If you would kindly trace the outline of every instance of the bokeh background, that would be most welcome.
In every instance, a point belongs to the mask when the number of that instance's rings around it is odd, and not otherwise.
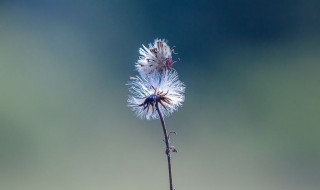
[[[61,0],[1,0],[0,5],[0,190],[99,190],[124,189],[139,190],[146,189],[159,190],[168,189],[167,168],[160,121],[138,120],[126,105],[128,94],[126,83],[135,73],[134,64],[138,57],[138,49],[143,44],[147,45],[156,38],[166,38],[171,46],[176,45],[175,60],[181,60],[174,65],[186,86],[186,102],[167,122],[169,129],[179,133],[171,139],[179,152],[173,156],[174,181],[177,190],[235,190],[319,190],[320,183],[320,1],[302,0],[216,0],[210,1],[198,0],[180,1],[148,0],[144,1],[116,0],[95,0],[91,1]]]

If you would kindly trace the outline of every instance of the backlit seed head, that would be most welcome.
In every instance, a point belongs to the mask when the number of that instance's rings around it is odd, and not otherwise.
[[[174,62],[172,59],[172,53],[174,52],[172,48],[170,48],[166,41],[161,39],[155,39],[154,43],[153,44],[149,44],[148,48],[143,45],[142,44],[143,47],[139,49],[140,56],[138,61],[136,63],[136,68],[140,74],[142,76],[147,75],[151,75],[157,73],[162,73],[172,68]]]
[[[155,104],[158,103],[159,108],[165,117],[169,116],[181,106],[184,99],[184,95],[185,87],[183,83],[178,79],[178,75],[176,71],[172,70],[161,74],[157,74],[150,76],[146,75],[146,76],[137,77],[133,78],[128,84],[130,93],[128,100],[128,106],[136,113],[139,118],[154,119],[158,119],[159,117],[155,109]]]

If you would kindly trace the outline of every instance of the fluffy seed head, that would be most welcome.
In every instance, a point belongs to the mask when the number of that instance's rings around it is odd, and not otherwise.
[[[169,116],[181,106],[184,99],[184,95],[185,87],[183,83],[178,79],[178,75],[176,71],[170,69],[170,71],[160,74],[153,75],[152,77],[146,76],[137,77],[128,82],[130,94],[128,100],[128,106],[136,113],[139,118],[144,119],[157,119],[159,118],[158,114],[155,109],[155,104],[158,100],[158,105],[160,110],[165,117]]]
[[[141,76],[154,74],[155,73],[161,73],[171,68],[172,68],[173,64],[172,55],[173,49],[170,48],[165,40],[159,39],[155,39],[154,43],[153,44],[149,44],[148,48],[143,45],[142,44],[143,47],[139,49],[140,56],[138,61],[136,63],[136,68],[140,74]]]

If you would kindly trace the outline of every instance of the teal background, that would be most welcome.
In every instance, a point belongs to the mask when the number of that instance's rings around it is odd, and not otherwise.
[[[1,0],[0,5],[0,190],[77,190],[146,189],[159,190],[168,189],[167,169],[160,121],[139,120],[127,106],[128,89],[125,85],[130,76],[136,75],[134,64],[138,57],[138,50],[141,45],[150,43],[156,38],[166,38],[179,54],[174,56],[174,60],[181,60],[174,65],[186,87],[186,99],[184,105],[171,117],[167,119],[168,128],[179,133],[171,139],[179,152],[173,155],[173,172],[176,190],[234,190],[318,190],[320,186],[320,27],[320,1],[264,0],[166,1],[95,0],[91,1]]]

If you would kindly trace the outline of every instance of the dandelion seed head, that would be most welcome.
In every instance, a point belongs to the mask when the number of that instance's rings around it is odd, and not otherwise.
[[[138,118],[145,119],[158,119],[159,116],[154,106],[154,101],[158,101],[158,107],[165,117],[169,116],[181,106],[184,99],[184,95],[185,87],[183,83],[178,79],[178,75],[176,71],[170,69],[170,71],[160,74],[149,76],[138,76],[134,79],[128,82],[130,94],[128,100],[128,105],[136,114]]]
[[[140,56],[138,61],[137,61],[135,65],[137,70],[142,76],[145,75],[149,75],[157,73],[161,73],[166,70],[172,68],[173,64],[172,55],[173,49],[171,49],[167,43],[167,41],[163,39],[155,39],[154,43],[153,44],[149,44],[148,48],[143,45],[142,44],[143,47],[139,49]]]

